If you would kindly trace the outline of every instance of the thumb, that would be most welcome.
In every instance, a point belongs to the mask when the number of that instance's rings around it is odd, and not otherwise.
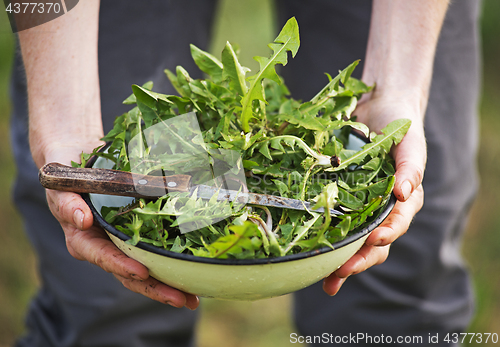
[[[424,174],[427,156],[425,136],[422,128],[413,123],[408,132],[400,143],[394,149],[392,153],[396,163],[396,168],[394,193],[398,200],[402,202],[406,201],[417,187],[419,187],[422,182]]]
[[[85,230],[90,228],[93,224],[93,218],[91,210],[79,194],[67,192],[63,192],[47,189],[46,192],[48,204],[51,211],[58,221],[62,224],[69,224],[80,230]]]

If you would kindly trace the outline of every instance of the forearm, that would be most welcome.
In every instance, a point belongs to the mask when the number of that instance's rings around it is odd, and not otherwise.
[[[35,163],[39,166],[50,160],[64,160],[57,153],[58,149],[70,147],[87,151],[97,144],[102,136],[102,125],[100,107],[97,48],[99,0],[81,1],[74,9],[63,16],[42,25],[19,33],[20,45],[26,72],[28,91],[30,145]]]
[[[405,101],[412,101],[419,108],[417,113],[423,117],[427,103],[436,46],[449,1],[443,0],[398,1],[374,0],[371,24],[364,71],[362,79],[369,85],[376,84],[376,88],[373,96],[380,97],[401,98]]]
[[[334,295],[348,276],[361,272],[374,265],[382,263],[388,256],[390,244],[407,231],[414,216],[423,207],[424,195],[422,184],[426,161],[426,144],[423,123],[427,103],[435,53],[437,42],[449,0],[374,0],[367,51],[362,79],[367,84],[376,86],[372,92],[362,97],[354,114],[374,131],[380,131],[393,120],[401,118],[412,119],[412,125],[401,142],[391,152],[395,162],[395,184],[393,192],[398,199],[392,211],[380,226],[371,232],[364,245],[353,257],[324,281],[323,287],[326,293]]]

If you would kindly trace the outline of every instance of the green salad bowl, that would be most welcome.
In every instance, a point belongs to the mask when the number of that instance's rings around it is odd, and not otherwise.
[[[249,301],[279,296],[297,291],[313,284],[328,276],[341,266],[359,250],[369,235],[391,212],[397,199],[392,195],[380,212],[371,218],[363,228],[351,233],[343,240],[333,244],[334,248],[326,247],[311,251],[281,257],[258,259],[219,259],[207,258],[173,252],[142,242],[134,246],[125,243],[131,238],[106,222],[100,213],[102,206],[117,207],[128,205],[134,198],[95,194],[83,194],[84,199],[92,210],[95,220],[106,232],[114,244],[129,257],[145,265],[149,270],[151,276],[176,289],[203,297],[220,299]],[[93,168],[112,168],[112,162],[100,157],[90,162]],[[365,142],[359,138],[351,135],[350,142],[352,149],[360,148]]]

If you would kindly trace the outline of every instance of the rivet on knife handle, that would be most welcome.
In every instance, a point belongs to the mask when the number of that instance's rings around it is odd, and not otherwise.
[[[139,197],[158,197],[163,195],[170,191],[189,191],[191,176],[187,175],[157,176],[150,176],[115,170],[88,168],[75,168],[57,163],[48,163],[39,170],[39,181],[45,188],[63,191],[67,191],[79,193],[91,193]]]

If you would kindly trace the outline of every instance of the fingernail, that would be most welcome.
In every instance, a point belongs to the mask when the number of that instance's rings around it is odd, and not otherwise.
[[[130,277],[135,280],[143,281],[144,279],[135,274],[130,274]]]
[[[145,277],[145,278],[140,276],[136,274],[132,274],[130,275],[134,280],[138,280],[142,282],[147,280],[150,277]]]
[[[79,209],[77,209],[76,211],[75,209],[73,220],[74,218],[74,222],[78,229],[83,230],[83,221],[85,216],[83,212]]]
[[[168,305],[172,306],[176,308],[182,308],[182,306],[177,305],[179,304],[173,304],[175,303],[169,300],[166,300],[164,303]]]
[[[410,182],[408,181],[404,181],[401,186],[401,190],[403,195],[403,197],[405,201],[408,199],[411,194],[412,190],[412,186]]]
[[[186,298],[185,307],[192,311],[196,310],[196,309],[199,305],[199,298],[196,296],[192,297],[188,295],[186,295]]]

